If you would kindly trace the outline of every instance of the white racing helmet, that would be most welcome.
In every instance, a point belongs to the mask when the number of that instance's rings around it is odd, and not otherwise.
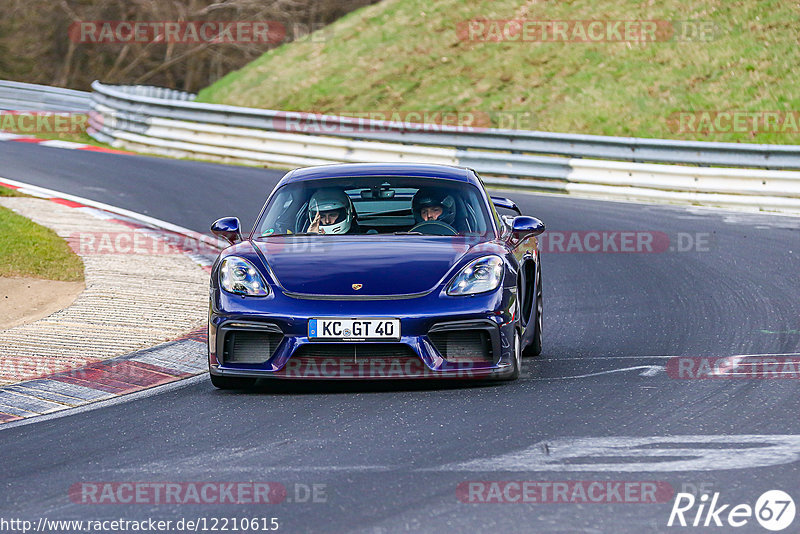
[[[324,225],[320,224],[319,228],[323,230],[325,234],[345,234],[350,230],[354,213],[354,208],[348,195],[342,191],[334,188],[319,189],[314,193],[309,201],[308,210],[309,220],[312,224],[320,212],[338,211],[338,215],[334,223],[330,225]]]

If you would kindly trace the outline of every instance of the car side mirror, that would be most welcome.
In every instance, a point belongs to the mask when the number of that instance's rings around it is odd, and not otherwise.
[[[492,196],[491,199],[493,204],[497,207],[508,209],[514,211],[519,215],[523,215],[520,209],[515,202],[510,199],[503,197],[498,197]]]
[[[517,240],[521,240],[530,236],[537,236],[541,234],[545,231],[545,226],[543,222],[533,217],[527,216],[517,216],[512,220],[511,230],[513,238]]]
[[[211,228],[211,232],[215,235],[226,240],[232,245],[242,241],[242,238],[240,230],[240,220],[236,217],[225,217],[219,219],[212,224]]]

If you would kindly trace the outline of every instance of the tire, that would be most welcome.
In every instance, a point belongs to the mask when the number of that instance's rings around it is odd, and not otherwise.
[[[534,310],[534,327],[533,338],[530,343],[525,349],[523,353],[524,357],[534,357],[540,355],[542,351],[543,308],[541,273],[540,267],[537,263],[536,280],[536,292]]]
[[[247,389],[253,386],[257,380],[256,378],[240,377],[227,377],[210,374],[210,378],[212,383],[216,388],[226,390]]]

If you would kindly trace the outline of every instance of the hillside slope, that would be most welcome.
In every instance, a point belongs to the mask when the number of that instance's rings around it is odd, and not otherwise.
[[[612,0],[536,1],[480,0],[465,2],[458,0],[388,0],[359,10],[334,23],[314,40],[283,45],[201,91],[199,101],[278,109],[338,113],[350,112],[431,111],[489,112],[494,126],[594,134],[752,142],[800,143],[800,127],[792,110],[800,110],[800,95],[793,74],[800,71],[796,29],[800,13],[797,3],[778,0],[696,0],[689,6],[680,0],[616,2]],[[463,31],[465,22],[477,19],[577,21],[586,29],[590,21],[658,21],[657,42],[618,41],[612,24],[601,26],[612,41],[575,42],[572,32],[554,42],[542,42],[537,34],[523,42],[497,42],[490,22],[474,41]],[[718,113],[725,111],[749,111],[761,114],[736,118]],[[710,131],[705,115],[681,116],[679,112],[712,111]]]

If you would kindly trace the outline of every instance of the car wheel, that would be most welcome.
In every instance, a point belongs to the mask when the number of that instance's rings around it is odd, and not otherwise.
[[[240,389],[246,389],[252,387],[255,383],[257,379],[255,378],[239,377],[229,377],[219,376],[211,374],[210,377],[212,383],[216,388],[225,390]]]
[[[536,291],[534,311],[534,328],[533,337],[530,344],[526,348],[524,352],[524,356],[529,357],[541,355],[542,347],[543,310],[542,286],[541,279],[541,271],[539,265],[537,265],[536,278]]]

